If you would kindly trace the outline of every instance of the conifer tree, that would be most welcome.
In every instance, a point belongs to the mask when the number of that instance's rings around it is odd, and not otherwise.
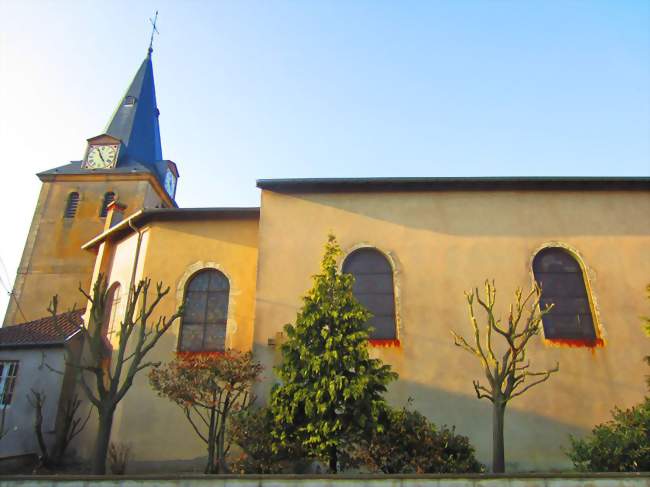
[[[341,251],[333,235],[329,235],[319,273],[313,277],[313,287],[303,299],[303,305],[298,314],[294,325],[288,324],[284,328],[287,339],[281,346],[283,362],[276,370],[282,382],[272,390],[271,405],[276,425],[274,435],[278,444],[285,446],[295,441],[308,453],[327,461],[332,472],[337,473],[341,452],[373,429],[381,429],[379,417],[385,406],[383,395],[388,383],[397,378],[397,374],[379,360],[370,358],[368,350],[369,329],[367,323],[371,315],[355,298],[352,291],[353,276],[339,272],[336,260]]]

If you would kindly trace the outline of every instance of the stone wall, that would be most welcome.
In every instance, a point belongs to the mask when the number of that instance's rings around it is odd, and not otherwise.
[[[285,486],[306,487],[498,487],[575,487],[579,486],[600,487],[633,487],[650,486],[650,473],[642,474],[574,474],[552,475],[485,475],[463,476],[424,475],[416,476],[397,475],[389,476],[380,475],[368,476],[363,475],[349,476],[295,476],[289,475],[267,476],[181,476],[95,477],[90,476],[78,477],[0,477],[0,487],[48,487],[52,486],[83,487],[94,485],[105,487],[258,487],[281,487]]]

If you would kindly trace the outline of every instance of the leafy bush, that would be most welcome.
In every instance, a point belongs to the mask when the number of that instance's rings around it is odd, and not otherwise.
[[[624,410],[616,408],[613,412],[613,420],[596,426],[589,437],[582,439],[570,438],[571,446],[567,454],[576,468],[581,471],[650,471],[650,398],[646,398],[644,402],[630,409]]]
[[[438,428],[419,412],[404,408],[400,410],[387,409],[384,414],[382,431],[375,434],[370,441],[361,442],[351,456],[359,464],[363,464],[370,469],[388,474],[405,473],[459,473],[483,471],[483,467],[474,456],[475,452],[467,437],[455,433],[455,427],[450,429],[445,426]]]
[[[238,459],[233,462],[231,466],[232,471],[243,474],[253,473],[262,474],[273,474],[283,472],[291,462],[302,457],[301,452],[295,447],[277,447],[274,443],[273,434],[273,417],[269,408],[250,408],[232,416],[230,424],[230,433],[232,441],[241,448],[242,452]]]

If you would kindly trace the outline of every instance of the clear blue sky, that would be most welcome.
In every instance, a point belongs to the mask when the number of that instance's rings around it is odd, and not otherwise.
[[[181,175],[177,197],[180,206],[258,205],[255,178],[377,176],[612,175],[650,175],[650,1],[360,1],[257,1],[125,2],[0,0],[0,141],[3,175],[0,197],[3,225],[0,254],[13,281],[40,185],[33,174],[82,157],[86,139],[100,133],[146,52],[150,30],[148,20],[158,8],[160,36],[155,39],[154,63],[164,156],[178,163]],[[0,301],[0,315],[7,301]]]

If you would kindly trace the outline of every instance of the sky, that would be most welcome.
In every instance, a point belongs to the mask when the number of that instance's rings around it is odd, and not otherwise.
[[[302,177],[467,176],[650,176],[650,1],[492,1],[440,0],[404,1],[364,0],[92,1],[0,0],[0,260],[0,280],[6,289],[12,286],[40,188],[36,173],[82,158],[87,138],[101,134],[147,51],[151,29],[149,19],[159,10],[153,57],[164,157],[177,162],[180,172],[176,201],[182,207],[259,205],[255,179]],[[7,292],[0,286],[0,317],[7,306]]]

